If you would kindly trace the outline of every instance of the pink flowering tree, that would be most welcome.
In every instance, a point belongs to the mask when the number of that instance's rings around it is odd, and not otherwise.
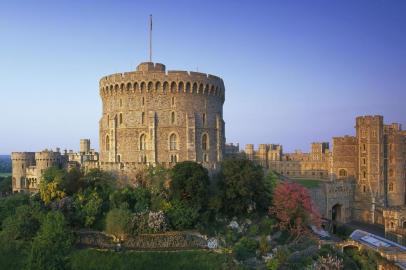
[[[284,182],[277,185],[273,193],[273,198],[272,205],[269,209],[269,214],[275,216],[278,221],[277,227],[282,230],[287,230],[291,235],[297,239],[305,233],[309,231],[309,225],[320,226],[320,216],[312,201],[311,197],[307,189],[296,183]]]

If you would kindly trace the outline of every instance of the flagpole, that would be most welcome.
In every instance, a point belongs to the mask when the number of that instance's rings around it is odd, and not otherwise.
[[[149,20],[150,18],[149,31],[150,29],[149,34],[149,62],[152,62],[152,14],[151,13]]]

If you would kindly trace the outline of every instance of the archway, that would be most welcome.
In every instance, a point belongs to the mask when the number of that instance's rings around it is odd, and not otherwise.
[[[337,229],[337,223],[341,223],[342,221],[342,205],[337,203],[332,208],[331,214],[332,224],[332,232],[335,233],[336,233]]]

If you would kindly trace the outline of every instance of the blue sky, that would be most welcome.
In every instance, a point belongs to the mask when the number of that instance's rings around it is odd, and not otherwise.
[[[0,135],[0,154],[16,151],[31,151],[58,147],[78,150],[80,138],[90,138],[94,147],[98,150],[98,122],[101,116],[101,103],[98,91],[98,80],[107,74],[134,70],[138,63],[147,60],[148,54],[147,26],[149,13],[154,15],[153,50],[153,61],[164,63],[168,69],[196,70],[221,76],[225,80],[226,92],[224,115],[226,123],[226,137],[229,142],[252,143],[281,143],[287,151],[298,149],[308,150],[311,141],[330,141],[331,137],[354,133],[354,119],[356,115],[383,114],[386,122],[406,123],[406,0],[383,1],[369,0],[271,1],[76,1],[0,1],[0,76],[1,80],[0,97],[2,116]]]

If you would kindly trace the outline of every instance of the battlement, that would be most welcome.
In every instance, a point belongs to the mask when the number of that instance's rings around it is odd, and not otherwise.
[[[336,145],[356,144],[357,142],[357,138],[353,136],[351,136],[345,135],[347,136],[339,137],[333,137],[333,146]]]
[[[356,123],[357,125],[366,124],[372,124],[372,123],[376,124],[383,123],[383,116],[379,115],[369,115],[365,116],[360,116],[356,117]]]
[[[11,154],[11,158],[13,161],[24,160],[34,160],[35,158],[35,152],[12,152]]]
[[[196,72],[181,71],[175,70],[165,71],[165,67],[163,64],[147,62],[146,63],[142,63],[137,67],[137,71],[133,72],[119,73],[106,76],[101,79],[99,83],[101,97],[105,96],[121,94],[135,93],[156,92],[165,93],[169,92],[174,93],[191,93],[213,95],[218,96],[224,99],[225,91],[224,83],[222,79],[214,75]]]
[[[138,71],[147,72],[165,72],[166,66],[160,63],[147,62],[143,62],[138,65],[136,70]]]
[[[61,156],[60,152],[55,152],[51,150],[43,150],[45,151],[37,152],[35,154],[35,160],[55,160],[61,157]]]

